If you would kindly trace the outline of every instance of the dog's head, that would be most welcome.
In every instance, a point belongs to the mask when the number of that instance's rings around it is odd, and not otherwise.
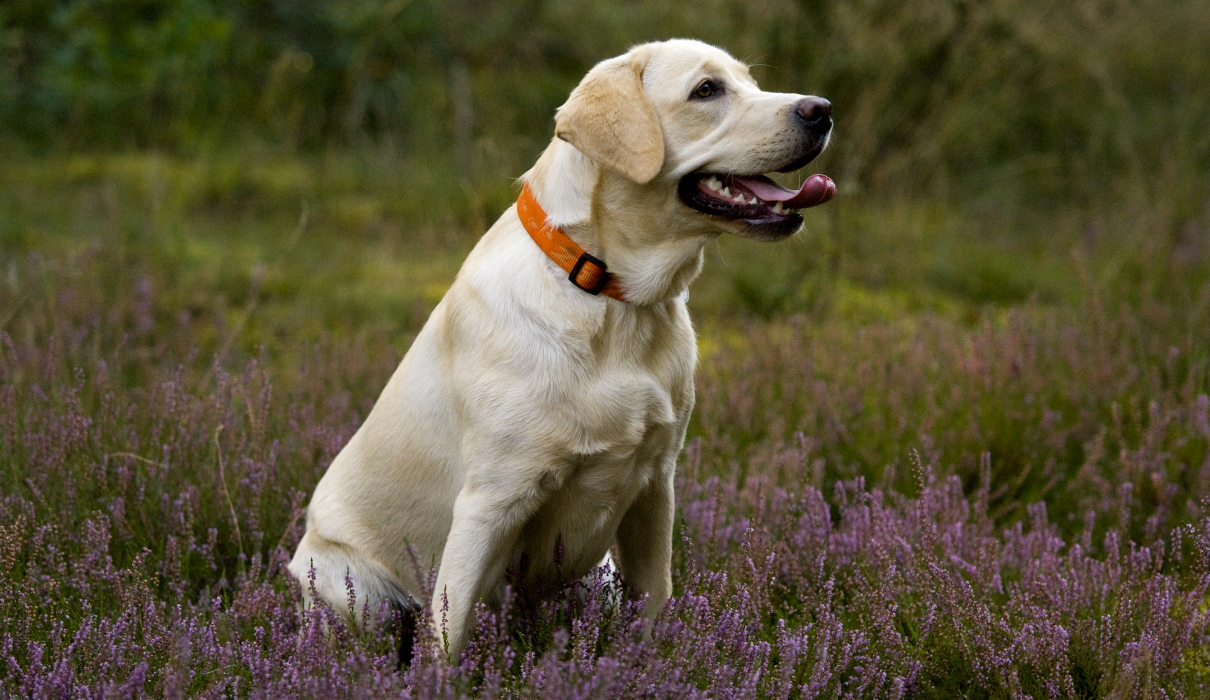
[[[623,196],[640,196],[654,204],[663,197],[657,210],[676,229],[724,231],[759,240],[778,240],[798,231],[803,221],[797,210],[823,203],[835,195],[836,187],[826,176],[812,175],[796,192],[777,185],[763,173],[796,171],[814,159],[827,146],[832,127],[830,102],[818,97],[761,91],[745,66],[720,49],[689,39],[640,45],[626,54],[595,65],[556,114],[556,134],[615,176],[614,189],[624,189]]]

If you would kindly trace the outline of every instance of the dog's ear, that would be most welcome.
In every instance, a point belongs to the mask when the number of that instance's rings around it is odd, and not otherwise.
[[[593,160],[640,184],[648,182],[662,169],[664,157],[663,136],[656,112],[644,90],[641,75],[646,62],[642,57],[631,55],[603,62],[593,68],[556,113],[556,136],[570,143]]]

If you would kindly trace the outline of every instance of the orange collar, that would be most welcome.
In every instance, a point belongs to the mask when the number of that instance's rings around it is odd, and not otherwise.
[[[545,254],[561,268],[569,273],[568,279],[577,287],[593,295],[602,294],[621,301],[627,301],[618,280],[607,269],[605,263],[586,252],[562,231],[548,223],[546,214],[534,197],[528,183],[524,183],[522,191],[517,201],[517,213],[523,225],[533,240]]]

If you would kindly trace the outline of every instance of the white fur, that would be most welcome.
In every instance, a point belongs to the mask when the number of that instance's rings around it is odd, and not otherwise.
[[[608,264],[625,287],[630,303],[584,293],[532,242],[512,207],[482,237],[390,380],[367,419],[329,467],[308,507],[307,531],[289,567],[306,588],[313,569],[316,593],[340,610],[346,605],[346,576],[351,577],[361,602],[406,601],[429,566],[437,566],[434,626],[445,616],[448,651],[456,656],[464,647],[475,601],[497,595],[509,569],[521,585],[549,588],[585,574],[615,547],[620,575],[635,594],[647,596],[646,612],[655,616],[669,596],[674,507],[674,469],[694,400],[695,338],[682,294],[701,268],[703,246],[722,232],[742,233],[732,223],[701,215],[677,200],[678,177],[703,166],[721,172],[758,172],[786,159],[789,104],[802,96],[760,92],[742,65],[720,50],[692,40],[638,46],[624,56],[601,63],[589,76],[622,63],[633,66],[659,119],[665,159],[657,177],[638,183],[595,162],[568,143],[555,138],[525,177],[551,221]],[[729,89],[725,100],[692,104],[685,100],[703,75],[722,76]]]

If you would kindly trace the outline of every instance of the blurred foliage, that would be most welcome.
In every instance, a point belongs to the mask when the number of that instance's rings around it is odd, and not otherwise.
[[[153,148],[192,153],[238,136],[292,149],[369,143],[387,146],[436,167],[455,161],[463,178],[520,174],[549,137],[552,112],[590,65],[642,41],[678,36],[702,38],[757,64],[756,74],[766,88],[823,94],[836,104],[839,126],[829,166],[846,189],[981,196],[993,204],[1164,198],[1180,217],[1199,209],[1210,159],[1210,6],[1200,0],[1084,0],[1067,4],[1033,0],[762,0],[738,4],[712,0],[693,3],[561,0],[542,2],[380,0],[334,3],[311,0],[9,0],[0,7],[0,122],[13,145],[40,148]]]

